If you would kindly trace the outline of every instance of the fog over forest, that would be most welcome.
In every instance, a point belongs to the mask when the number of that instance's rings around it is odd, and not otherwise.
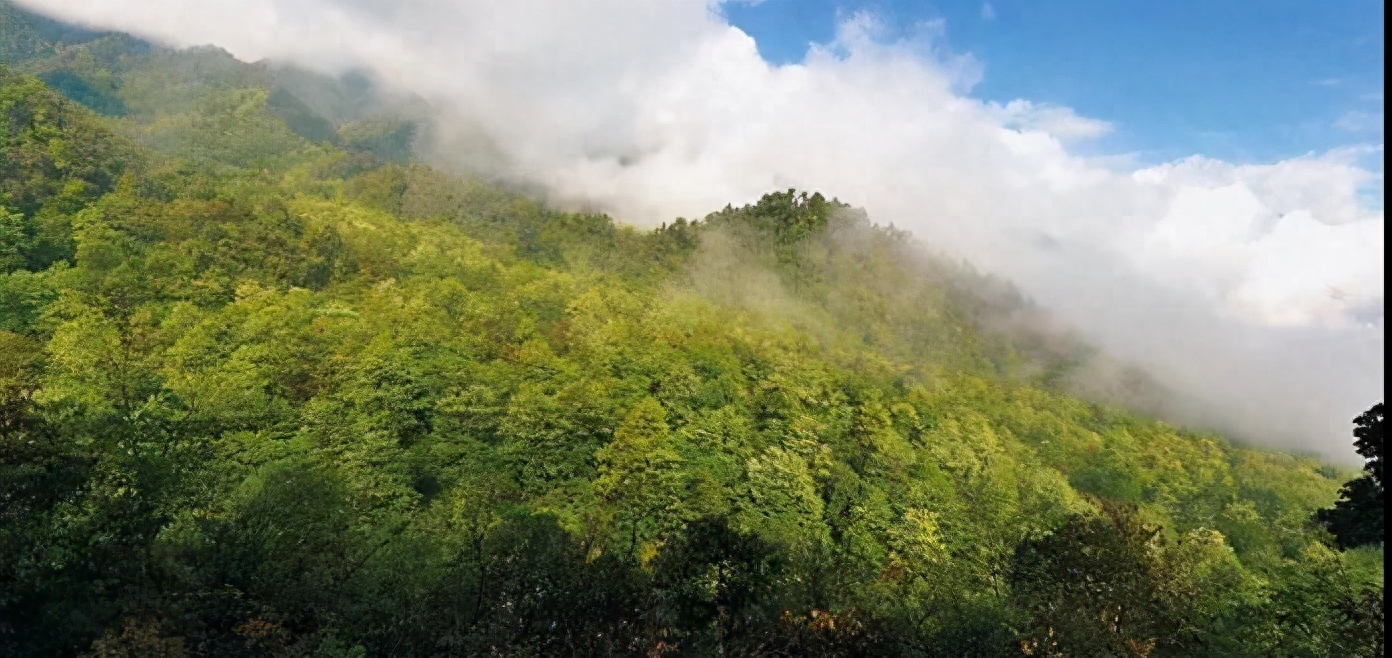
[[[991,64],[943,48],[941,21],[892,38],[872,13],[844,16],[833,43],[813,44],[800,64],[772,65],[760,58],[752,38],[725,22],[718,1],[676,1],[383,3],[364,0],[202,2],[194,8],[174,0],[21,0],[21,5],[94,27],[123,30],[172,45],[216,44],[248,62],[268,58],[338,74],[353,68],[427,100],[437,120],[422,149],[436,163],[532,184],[557,203],[603,209],[624,222],[651,226],[753,199],[774,188],[816,189],[867,210],[874,221],[910,230],[927,246],[1006,279],[1115,357],[1141,366],[1178,396],[1159,405],[1172,420],[1220,429],[1248,442],[1314,451],[1345,462],[1353,458],[1343,438],[1349,419],[1383,394],[1383,177],[1364,164],[1382,153],[1382,144],[1360,144],[1265,164],[1235,164],[1196,155],[1175,162],[1135,165],[1125,156],[1077,156],[1088,141],[1114,128],[1108,122],[1024,98],[1004,104],[976,101],[970,92]]]

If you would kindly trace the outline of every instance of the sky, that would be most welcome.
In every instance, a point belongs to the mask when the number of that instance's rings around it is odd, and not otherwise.
[[[1082,115],[1109,121],[1115,129],[1094,147],[1098,153],[1132,153],[1140,162],[1152,164],[1196,154],[1242,163],[1277,160],[1351,144],[1383,142],[1384,4],[1381,0],[1255,0],[1243,1],[1179,0],[1132,2],[1089,0],[994,0],[984,3],[956,0],[766,0],[725,4],[723,9],[730,22],[755,38],[762,56],[775,63],[800,62],[810,44],[832,41],[837,19],[861,11],[875,12],[892,30],[911,31],[922,24],[942,21],[944,46],[975,57],[983,70],[969,95],[1003,103],[1018,97],[1068,107]],[[1381,154],[1367,159],[1367,166],[1381,168]]]
[[[242,60],[289,62],[335,75],[355,69],[422,98],[437,114],[421,151],[436,165],[525,183],[559,205],[602,209],[619,221],[646,227],[756,200],[765,192],[792,187],[820,191],[865,209],[873,221],[911,231],[923,246],[1011,282],[1062,323],[1205,408],[1176,407],[1170,420],[1224,431],[1239,440],[1308,451],[1351,464],[1350,420],[1384,396],[1384,238],[1382,187],[1382,5],[1357,0],[1214,2],[930,2],[831,3],[820,0],[509,0],[17,0],[31,9],[92,27],[122,30],[172,46],[218,45]]]

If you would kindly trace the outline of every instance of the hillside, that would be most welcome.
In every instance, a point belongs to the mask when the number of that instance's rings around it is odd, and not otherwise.
[[[0,334],[0,656],[867,655],[1382,655],[1382,547],[1338,551],[1311,519],[1353,474],[1306,458],[1250,448],[1070,395],[1061,384],[1089,350],[1073,340],[1011,327],[1032,309],[1005,285],[923,252],[909,237],[817,192],[773,191],[755,204],[641,231],[598,214],[564,212],[489,182],[435,170],[411,156],[419,109],[398,110],[359,82],[241,63],[216,50],[166,51],[121,35],[48,35],[0,3],[5,67],[0,75]]]

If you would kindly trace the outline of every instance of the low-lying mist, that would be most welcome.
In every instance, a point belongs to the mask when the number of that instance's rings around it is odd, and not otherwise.
[[[1380,175],[1359,163],[1382,154],[1382,144],[1359,145],[1267,164],[1234,164],[1198,156],[1158,166],[1127,165],[1126,157],[1092,158],[1078,155],[1080,145],[1112,128],[1106,121],[1079,116],[1069,109],[1021,100],[1001,105],[970,97],[982,63],[939,48],[942,23],[924,24],[909,38],[886,39],[873,17],[861,14],[844,21],[834,42],[811,46],[801,64],[771,65],[760,57],[751,38],[725,22],[714,0],[485,1],[266,0],[20,0],[31,9],[98,28],[121,30],[175,46],[214,44],[247,61],[273,58],[335,75],[353,69],[424,99],[437,114],[421,151],[438,164],[537,186],[555,203],[600,207],[626,223],[650,225],[754,200],[767,191],[792,187],[818,190],[865,209],[874,221],[911,231],[922,243],[1008,281],[1119,362],[1133,363],[1173,395],[1150,410],[1175,420],[1221,430],[1243,441],[1316,453],[1349,462],[1349,420],[1383,396],[1383,218]],[[1105,396],[1121,371],[1098,360],[1093,379],[1078,384]]]

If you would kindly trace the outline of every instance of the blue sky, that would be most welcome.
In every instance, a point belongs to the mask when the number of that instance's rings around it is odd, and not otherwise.
[[[1069,106],[1081,115],[1113,122],[1115,130],[1087,148],[1102,153],[1133,153],[1145,164],[1198,154],[1236,162],[1266,162],[1347,145],[1383,143],[1384,9],[1382,0],[1050,0],[993,0],[989,3],[939,0],[764,0],[754,3],[732,2],[723,7],[729,21],[755,38],[765,59],[777,63],[801,61],[809,43],[831,41],[838,18],[867,9],[893,32],[908,32],[923,21],[945,20],[944,46],[955,53],[969,53],[983,65],[983,78],[969,93],[975,97],[1002,102],[1017,98]],[[1381,153],[1365,158],[1363,165],[1381,171]]]

